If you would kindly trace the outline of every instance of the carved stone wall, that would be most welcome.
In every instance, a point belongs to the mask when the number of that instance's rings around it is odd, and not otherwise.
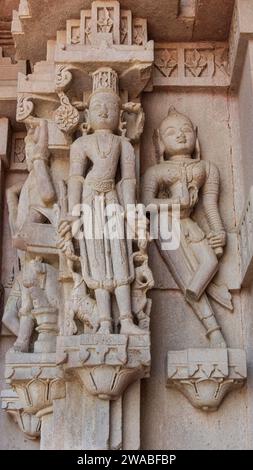
[[[252,68],[253,40],[253,0],[199,1],[74,0],[49,3],[37,0],[4,1],[0,19],[0,305],[2,318],[0,344],[1,430],[0,447],[4,449],[253,449],[253,356],[252,352],[253,262],[252,154],[253,98]],[[97,195],[105,210],[111,200],[121,203],[124,215],[128,203],[167,204],[166,220],[170,227],[172,206],[180,207],[180,242],[175,253],[162,248],[163,237],[143,243],[136,233],[129,243],[123,216],[123,236],[119,244],[102,239],[102,245],[84,235],[84,242],[75,239],[72,229],[77,221],[73,207],[85,202],[93,212]],[[140,218],[141,229],[151,231],[152,211],[148,219]],[[40,27],[46,17],[47,31]],[[102,218],[101,204],[97,216]],[[94,227],[90,218],[87,227]]]

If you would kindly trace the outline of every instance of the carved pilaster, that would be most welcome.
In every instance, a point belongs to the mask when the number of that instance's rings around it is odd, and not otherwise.
[[[13,245],[21,253],[20,270],[14,282],[4,315],[4,322],[18,338],[6,357],[6,380],[17,393],[20,403],[20,412],[15,414],[21,428],[32,436],[41,430],[41,449],[62,448],[87,448],[91,449],[138,448],[140,444],[140,380],[149,376],[150,366],[150,322],[151,300],[146,296],[153,285],[153,276],[148,264],[147,246],[133,230],[132,238],[127,235],[126,217],[121,217],[123,234],[118,240],[106,235],[106,224],[102,222],[102,246],[95,234],[90,239],[87,234],[76,238],[70,227],[77,222],[75,212],[78,202],[89,206],[93,219],[85,221],[85,228],[93,230],[95,221],[100,219],[104,210],[96,202],[104,200],[105,210],[113,203],[127,211],[128,205],[136,203],[140,169],[139,144],[144,126],[144,113],[141,103],[141,94],[150,80],[154,54],[154,43],[147,38],[147,20],[133,17],[131,10],[121,10],[119,1],[94,1],[90,10],[80,11],[79,17],[66,19],[66,28],[55,32],[55,39],[48,42],[47,60],[35,64],[31,74],[19,76],[16,120],[27,127],[28,132],[24,140],[18,133],[14,133],[11,160],[11,170],[22,170],[25,164],[29,173],[24,184],[8,187],[7,198]],[[29,3],[23,2],[18,14],[21,28],[29,19]],[[130,401],[136,402],[135,429],[130,435]],[[78,429],[78,442],[72,443],[72,428]],[[90,186],[92,199],[86,201],[86,189]],[[20,40],[25,40],[25,33],[20,31]],[[87,157],[92,165],[82,165]]]

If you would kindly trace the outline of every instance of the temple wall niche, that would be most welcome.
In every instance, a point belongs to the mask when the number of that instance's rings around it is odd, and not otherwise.
[[[170,106],[173,105],[183,113],[189,116],[198,129],[198,134],[201,147],[201,158],[208,161],[211,161],[217,165],[220,171],[221,183],[220,205],[226,228],[229,231],[233,229],[235,225],[234,212],[234,205],[230,203],[233,198],[233,173],[231,163],[231,140],[230,117],[230,107],[229,98],[226,91],[193,89],[187,91],[183,89],[176,91],[172,89],[158,91],[155,89],[151,94],[147,93],[144,94],[143,104],[146,115],[146,120],[142,144],[142,172],[155,163],[154,150],[152,142],[153,134],[154,130],[158,127],[166,115]]]
[[[246,435],[247,423],[247,389],[231,394],[222,405],[218,412],[205,415],[197,410],[191,411],[191,407],[184,398],[171,389],[164,389],[164,366],[161,361],[168,349],[177,350],[195,347],[207,348],[207,341],[199,325],[190,308],[185,305],[182,295],[177,289],[165,265],[154,254],[151,265],[156,283],[155,289],[152,293],[153,311],[151,324],[153,364],[149,381],[145,381],[142,392],[142,437],[143,447],[147,449],[152,445],[155,449],[171,447],[177,449],[218,449],[225,448],[236,449],[247,448],[248,443]],[[239,260],[236,227],[238,216],[238,200],[233,204],[234,197],[242,199],[243,193],[242,188],[238,189],[239,194],[234,192],[238,174],[234,175],[234,160],[238,160],[238,149],[232,145],[238,130],[238,100],[227,93],[213,90],[170,91],[170,93],[156,91],[150,95],[145,94],[143,102],[147,118],[142,143],[143,172],[153,162],[152,141],[153,131],[166,114],[171,104],[190,117],[198,127],[198,133],[201,145],[201,158],[216,163],[220,171],[221,181],[220,205],[223,219],[232,244],[227,249],[227,258],[223,265],[230,265],[222,275],[231,283],[234,305],[234,313],[230,313],[215,305],[217,318],[231,347],[243,349],[245,336],[245,320],[243,310],[250,310],[242,307],[242,297],[238,291]],[[160,407],[151,406],[153,399],[158,400]],[[249,339],[253,329],[248,333]],[[248,303],[251,297],[248,293]],[[236,421],[239,426],[233,426]],[[229,433],[229,443],[226,437]]]
[[[0,177],[2,181],[3,208],[0,212],[1,243],[0,268],[6,303],[15,279],[29,268],[33,282],[27,289],[37,287],[37,278],[51,269],[61,284],[57,311],[59,328],[52,339],[43,329],[12,348],[16,339],[6,325],[2,324],[0,347],[0,385],[3,407],[0,411],[0,448],[7,449],[187,449],[253,449],[253,188],[252,150],[253,146],[253,0],[226,0],[223,11],[217,1],[160,1],[144,0],[137,3],[133,0],[112,1],[64,0],[50,10],[41,0],[21,0],[12,25],[19,62],[13,64],[14,41],[9,58],[6,48],[0,49],[0,68],[6,75],[0,76],[0,126],[9,121],[8,147],[4,153],[0,144]],[[122,176],[123,196],[134,195],[135,181],[153,171],[152,178],[159,175],[159,165],[164,163],[163,199],[173,199],[178,185],[182,196],[178,198],[185,214],[180,220],[184,244],[177,259],[168,254],[167,263],[155,243],[144,246],[135,239],[133,275],[118,281],[111,271],[110,284],[87,273],[87,266],[94,268],[103,264],[103,255],[111,263],[112,251],[102,253],[97,264],[71,237],[69,207],[76,188],[87,183],[94,193],[107,195],[115,190],[116,182]],[[43,203],[41,215],[48,214],[40,229],[52,230],[41,244],[39,225],[33,221],[34,232],[25,224],[14,235],[10,231],[6,189],[23,183],[29,174],[26,165],[24,138],[28,129],[38,126],[43,138],[44,118],[49,130],[49,140],[44,136],[41,155],[32,150],[32,164],[42,160],[57,190],[56,205]],[[154,134],[167,117],[173,120],[175,130],[183,120],[194,140],[194,152],[186,148],[184,155],[162,151],[161,132]],[[195,291],[176,283],[175,273],[196,275],[206,263],[208,272],[205,285]],[[47,399],[38,398],[35,386],[29,403],[23,403],[30,381],[36,384],[38,368]],[[210,212],[219,226],[214,235],[220,238],[218,250],[205,244],[210,230]],[[37,440],[29,440],[10,416],[17,417],[15,405],[27,416],[26,429]],[[44,277],[38,295],[28,313],[34,316],[34,329],[41,313],[36,302],[48,294]],[[108,109],[92,122],[92,97],[97,96],[101,109]],[[25,266],[19,262],[14,243],[26,244]],[[96,293],[102,285],[111,308],[104,316],[104,304]],[[120,175],[119,161],[114,175],[108,156],[115,163],[121,156],[127,177]],[[48,21],[47,34],[41,33],[41,49],[37,48],[38,29],[44,19]],[[206,386],[204,397],[192,392],[199,378]],[[205,189],[212,200],[211,209],[205,215],[203,205]],[[118,116],[116,125],[98,122],[114,112]],[[87,181],[87,175],[94,167],[93,156],[100,176]],[[139,187],[139,196],[152,186],[147,178]],[[5,99],[6,79],[12,77],[10,98]],[[175,186],[165,179],[174,165]],[[59,215],[69,226],[65,234],[60,230]],[[174,274],[169,271],[169,258],[178,261]],[[121,303],[118,287],[130,287]],[[207,191],[205,185],[216,166],[220,176],[214,175]],[[47,321],[52,313],[51,297],[46,302]],[[90,161],[85,170],[81,165],[88,149]],[[34,273],[31,266],[31,257],[36,267],[42,263],[43,270]],[[217,269],[208,268],[214,252]],[[120,258],[116,248],[113,257],[116,266]],[[196,258],[203,248],[205,263]],[[54,396],[49,389],[55,380],[57,385]],[[188,395],[183,386],[194,385]],[[211,196],[219,196],[219,204],[215,203]],[[228,240],[221,241],[225,230]],[[35,421],[40,427],[30,429]],[[200,239],[197,224],[203,231]],[[137,311],[132,307],[137,298]],[[201,152],[198,159],[198,138]],[[58,184],[63,178],[68,184]]]

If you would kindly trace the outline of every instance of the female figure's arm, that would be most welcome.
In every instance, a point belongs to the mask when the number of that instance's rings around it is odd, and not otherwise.
[[[223,248],[226,244],[226,234],[223,223],[221,217],[218,205],[219,193],[220,180],[219,171],[217,167],[213,164],[207,162],[207,176],[205,184],[203,188],[203,206],[211,232],[208,236],[209,243],[216,252],[217,256],[221,256],[223,253]]]

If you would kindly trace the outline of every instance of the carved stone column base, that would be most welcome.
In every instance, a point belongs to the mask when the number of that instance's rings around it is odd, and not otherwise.
[[[129,385],[137,380],[148,376],[150,363],[150,339],[149,334],[137,336],[115,335],[85,334],[84,335],[69,337],[58,337],[57,341],[57,363],[63,364],[66,374],[75,374],[90,394],[104,400],[114,400],[118,399]]]
[[[195,407],[204,411],[216,411],[227,394],[232,391],[243,386],[247,378],[246,359],[246,355],[243,350],[231,349],[191,349],[182,351],[172,351],[168,352],[167,365],[167,386],[177,388],[190,402]]]

